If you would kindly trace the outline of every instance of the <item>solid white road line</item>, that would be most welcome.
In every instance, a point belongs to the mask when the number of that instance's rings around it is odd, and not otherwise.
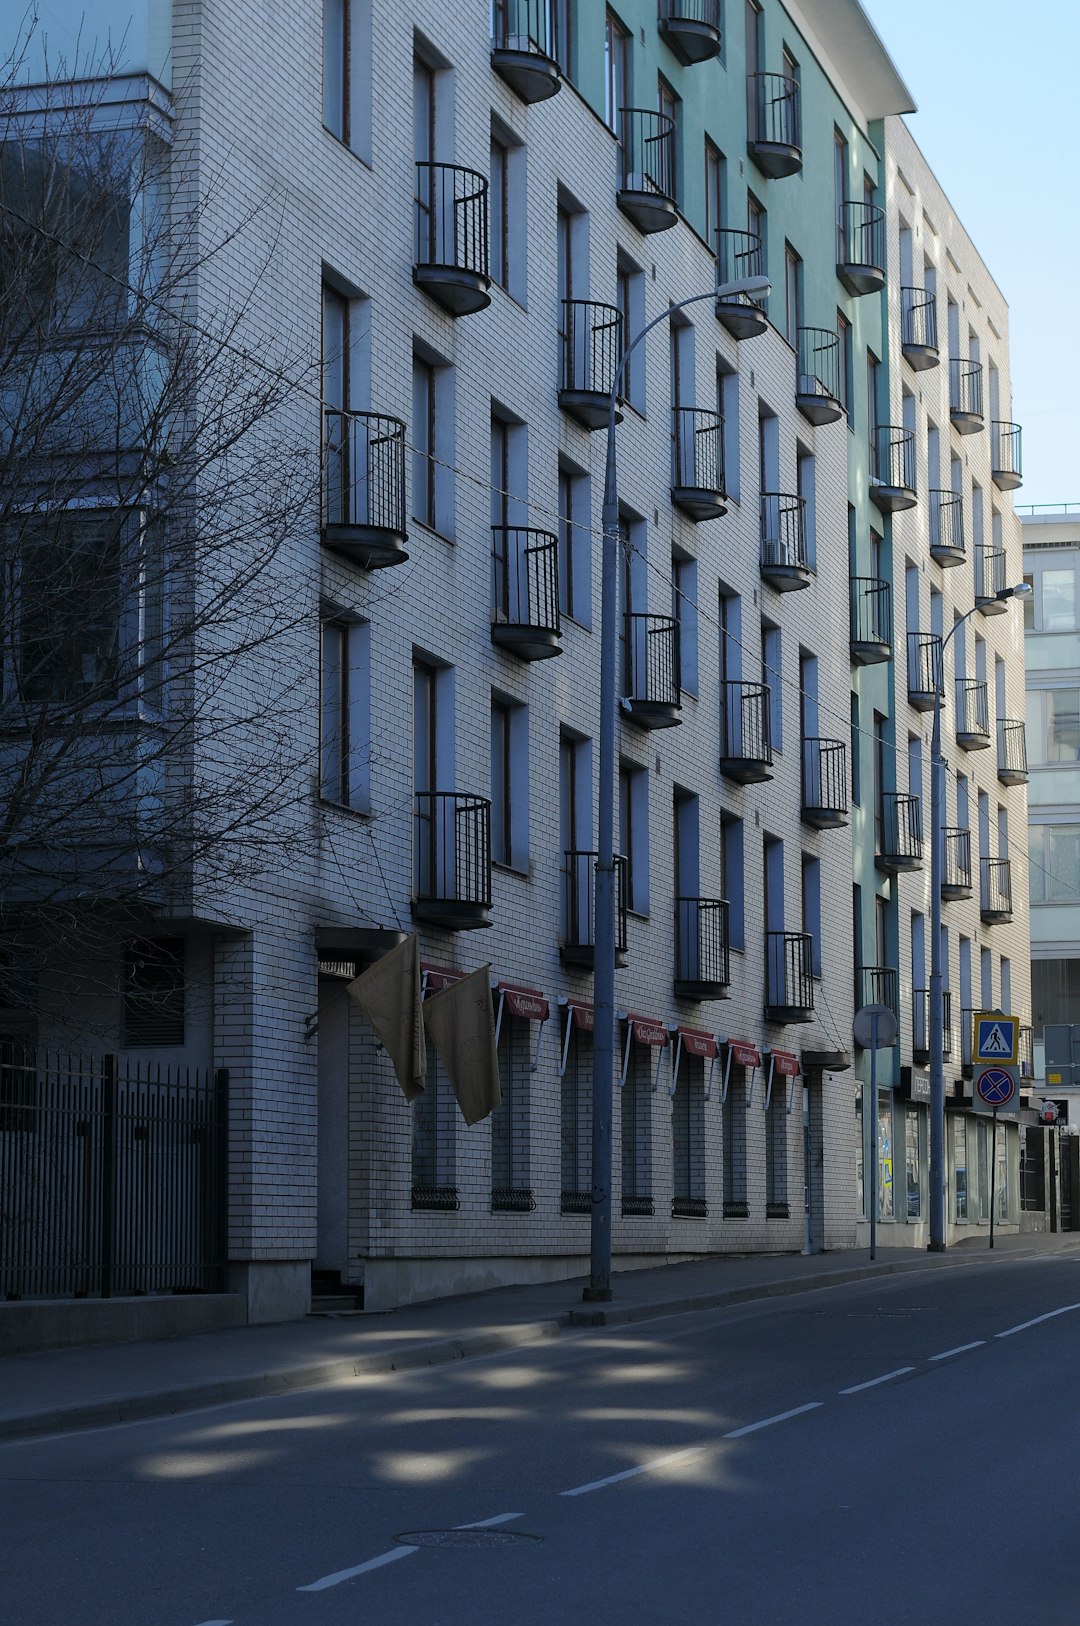
[[[417,1547],[409,1545],[401,1545],[359,1565],[327,1575],[310,1584],[295,1589],[300,1592],[318,1592],[329,1588],[360,1575],[401,1559],[418,1551]]]
[[[984,1345],[986,1340],[980,1339],[971,1342],[928,1357],[929,1361],[937,1362]]]
[[[453,1528],[460,1530],[483,1529],[498,1526],[523,1517],[523,1513],[513,1512],[508,1512],[487,1519],[466,1524],[459,1525]]]
[[[1064,1314],[1075,1311],[1080,1310],[1080,1304],[1071,1304],[1059,1308],[1028,1321],[995,1334],[995,1338],[1004,1338]]]
[[[722,1437],[726,1439],[734,1439],[743,1437],[752,1433],[821,1407],[823,1403],[819,1402],[812,1402],[728,1432]]]
[[[233,1626],[233,1622],[229,1620],[213,1620],[199,1623],[199,1626]]]
[[[705,1445],[697,1445],[654,1459],[647,1463],[559,1493],[563,1497],[579,1496],[654,1470],[673,1462],[685,1459],[709,1448]]]
[[[906,1366],[872,1379],[838,1391],[842,1395],[851,1395],[877,1386],[914,1370],[913,1366]]]

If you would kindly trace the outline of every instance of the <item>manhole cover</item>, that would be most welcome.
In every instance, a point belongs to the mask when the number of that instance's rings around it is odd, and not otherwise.
[[[398,1533],[394,1540],[404,1545],[420,1547],[463,1547],[476,1548],[501,1546],[542,1540],[539,1536],[499,1529],[456,1529],[452,1528]]]

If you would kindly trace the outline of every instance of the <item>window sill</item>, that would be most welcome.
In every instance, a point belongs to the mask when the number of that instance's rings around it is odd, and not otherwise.
[[[318,800],[320,805],[323,809],[332,810],[338,813],[367,822],[372,820],[373,815],[370,807],[356,807],[325,796],[320,793]]]
[[[525,298],[521,297],[496,278],[492,276],[492,286],[497,289],[521,311],[528,312],[528,307]]]
[[[527,882],[531,879],[530,869],[526,867],[521,867],[512,863],[507,863],[492,858],[491,867],[493,871],[512,876]]]
[[[411,525],[415,526],[425,533],[450,546],[455,546],[455,538],[432,527],[424,520],[417,516],[413,515],[410,520]]]
[[[560,607],[560,614],[563,620],[567,622],[577,629],[587,634],[591,634],[593,630],[592,622],[585,622],[576,617],[570,612]]]
[[[335,145],[362,164],[369,171],[373,169],[373,163],[371,158],[350,145],[350,142],[339,136],[324,123],[321,130]]]

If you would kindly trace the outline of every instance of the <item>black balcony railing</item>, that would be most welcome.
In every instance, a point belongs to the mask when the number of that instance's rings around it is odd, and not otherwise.
[[[861,966],[856,969],[856,982],[855,997],[858,1008],[875,1004],[883,1006],[899,1018],[898,973],[894,967]]]
[[[798,329],[798,370],[796,397],[799,408],[815,425],[837,421],[844,411],[841,403],[842,391],[841,358],[838,334],[829,330],[809,327]]]
[[[946,566],[963,562],[965,550],[962,495],[949,490],[938,489],[929,491],[930,511],[930,555],[938,562]]]
[[[915,794],[887,792],[882,796],[879,867],[892,872],[921,868],[923,853],[921,798]]]
[[[760,501],[760,567],[762,575],[781,591],[808,586],[812,574],[808,555],[805,510],[806,500],[797,495],[763,492]]]
[[[406,425],[396,418],[376,414],[324,409],[322,504],[323,537],[327,545],[356,556],[360,562],[370,566],[387,565],[407,560],[405,460]]]
[[[864,294],[879,290],[885,283],[885,216],[882,207],[863,201],[848,201],[839,206],[837,225],[837,270],[841,280],[852,294]]]
[[[802,743],[802,819],[816,828],[834,828],[847,823],[849,779],[847,764],[847,747],[845,742],[808,736]]]
[[[629,704],[631,714],[677,713],[681,705],[681,696],[678,621],[671,617],[631,612],[624,617],[624,694]]]
[[[1007,610],[1007,603],[996,596],[1006,586],[1006,551],[979,546],[976,551],[975,567],[976,571],[975,596],[976,603],[982,608]]]
[[[990,735],[987,685],[985,681],[977,679],[957,678],[956,683],[956,703],[955,734],[958,742],[967,749],[981,749],[989,746]]]
[[[485,798],[459,792],[415,792],[415,863],[416,913],[450,929],[487,924],[491,903],[490,834],[490,802]]]
[[[891,584],[887,579],[854,577],[850,580],[850,642],[853,660],[861,664],[870,664],[889,659],[892,651],[892,615]]]
[[[936,299],[934,294],[922,288],[901,287],[901,338],[903,354],[917,371],[938,365],[939,357],[936,318]]]
[[[980,861],[980,914],[985,923],[1006,923],[1012,919],[1011,863],[1008,859],[984,857]]]
[[[621,312],[615,307],[590,301],[564,300],[562,304],[562,366],[559,396],[561,407],[591,429],[607,426],[609,400],[615,384],[623,349],[623,321]]]
[[[730,983],[729,952],[729,907],[726,900],[686,897],[678,897],[675,902],[675,992],[685,997],[720,997]]]
[[[802,166],[800,91],[799,83],[795,78],[782,74],[759,73],[747,76],[748,106],[749,150],[763,172],[774,178],[796,173]]]
[[[1000,719],[998,723],[998,758],[997,769],[999,781],[1006,784],[1024,784],[1028,778],[1028,767],[1026,749],[1026,726],[1023,720]]]
[[[965,1077],[971,1077],[973,1068],[974,1009],[970,1007],[961,1007],[960,1016],[960,1047],[962,1072]]]
[[[621,172],[618,204],[644,232],[654,232],[675,224],[676,168],[675,126],[671,118],[657,111],[638,108],[622,108],[619,112],[619,137],[621,149]]]
[[[901,426],[888,425],[878,427],[874,432],[871,450],[873,475],[870,491],[870,497],[883,512],[894,512],[914,506],[916,500],[915,487],[915,449],[914,432]]]
[[[80,1299],[152,1294],[224,1292],[227,1268],[229,1073],[108,1054],[81,1055],[37,1050],[27,1042],[0,1042],[0,1185],[3,1219],[0,1229],[0,1299]]]
[[[419,160],[416,165],[416,255],[414,279],[455,314],[466,314],[490,304],[489,287],[488,183],[485,177],[461,166]]]
[[[563,944],[562,957],[566,963],[592,966],[595,943],[595,878],[597,855],[595,851],[570,850],[564,853]],[[617,856],[615,860],[616,872],[616,954],[625,957],[627,947],[627,862],[625,857]]]
[[[721,0],[660,0],[659,13],[659,30],[670,47],[686,66],[712,58],[719,54],[721,46]]]
[[[771,692],[769,686],[729,680],[722,684],[723,696],[721,752],[721,767],[733,777],[741,777],[745,774],[758,778],[771,778],[772,756],[771,729]]]
[[[773,1021],[804,1021],[809,1019],[814,1007],[814,986],[812,956],[812,940],[809,934],[796,932],[768,931],[765,935],[766,960],[765,969],[765,1019]]]
[[[492,639],[526,658],[540,658],[557,653],[560,628],[558,577],[558,537],[553,533],[526,527],[492,527],[493,596],[495,615]]]
[[[717,286],[721,287],[735,281],[764,274],[765,259],[763,241],[759,235],[747,231],[722,228],[716,232]],[[717,301],[716,310],[717,319],[738,340],[761,334],[768,325],[763,296],[753,297],[745,293],[725,295]]]
[[[950,362],[950,415],[955,426],[963,433],[970,433],[983,427],[982,363],[959,357],[951,357]]]
[[[912,1044],[913,1060],[919,1065],[925,1065],[930,1059],[930,989],[918,988],[913,990],[912,1021]],[[951,992],[944,988],[942,992],[943,1010],[943,1059],[951,1059],[953,1043]]]
[[[676,407],[673,411],[673,455],[672,500],[693,517],[704,519],[719,517],[726,511],[723,417],[715,411],[688,407]]]
[[[941,880],[941,893],[943,898],[953,900],[969,897],[972,889],[971,842],[969,828],[947,827],[943,830],[943,870]]]
[[[558,27],[561,8],[548,0],[492,0],[492,65],[527,103],[545,100],[559,91],[561,83],[558,66],[560,57]]]
[[[944,694],[943,679],[942,638],[936,634],[916,632],[909,632],[907,636],[908,656],[907,682],[909,702],[919,710],[929,710],[933,708],[935,695]]]
[[[1017,489],[1022,483],[1021,426],[1016,423],[994,420],[991,425],[992,440],[991,473],[995,485],[1002,490]]]
[[[1030,1025],[1020,1024],[1018,1032],[1018,1062],[1021,1078],[1032,1078],[1034,1074],[1033,1043],[1033,1029]]]

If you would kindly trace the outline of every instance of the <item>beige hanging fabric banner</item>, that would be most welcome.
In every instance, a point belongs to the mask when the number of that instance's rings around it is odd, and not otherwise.
[[[427,999],[424,1008],[425,1026],[445,1067],[461,1112],[467,1124],[478,1123],[501,1103],[501,1096],[490,983],[490,966],[485,966]]]
[[[411,1102],[423,1092],[426,1067],[425,1025],[421,999],[421,978],[417,938],[412,934],[347,985],[347,992],[360,1006],[378,1035],[392,1063],[399,1084],[407,1100]]]

